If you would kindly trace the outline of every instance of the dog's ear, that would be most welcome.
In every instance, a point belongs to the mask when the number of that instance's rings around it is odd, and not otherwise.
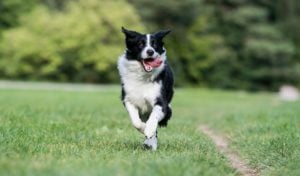
[[[162,30],[158,32],[157,32],[153,35],[155,36],[162,39],[163,38],[172,31],[168,29],[169,30]]]
[[[124,33],[127,38],[135,38],[137,36],[143,35],[135,31],[128,30],[123,27],[121,28],[123,33]]]

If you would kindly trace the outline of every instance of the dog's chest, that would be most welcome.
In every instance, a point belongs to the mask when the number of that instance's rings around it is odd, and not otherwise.
[[[155,82],[145,82],[134,80],[126,80],[128,81],[124,83],[124,87],[126,94],[125,99],[133,104],[137,107],[138,107],[141,112],[144,113],[151,111],[154,105],[156,100],[160,95],[160,90],[161,86],[159,83]]]
[[[152,110],[157,98],[161,95],[161,81],[154,81],[154,77],[159,73],[156,69],[150,74],[146,73],[139,62],[128,61],[123,54],[120,58],[118,63],[118,67],[122,82],[125,93],[124,101],[128,101],[134,105],[139,109],[141,113],[146,113]]]

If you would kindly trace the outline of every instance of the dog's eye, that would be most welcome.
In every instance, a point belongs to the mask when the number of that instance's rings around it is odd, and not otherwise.
[[[143,48],[144,47],[144,43],[145,42],[142,41],[138,42],[138,46],[139,48]]]
[[[151,42],[151,46],[156,47],[156,43],[153,39]]]

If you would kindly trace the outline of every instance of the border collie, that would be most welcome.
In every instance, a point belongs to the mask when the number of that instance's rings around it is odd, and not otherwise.
[[[157,126],[167,126],[167,122],[171,118],[172,112],[170,104],[173,94],[173,74],[166,60],[166,50],[164,47],[163,39],[171,30],[165,30],[157,32],[153,34],[142,34],[134,31],[128,30],[122,27],[122,31],[125,35],[125,41],[127,49],[123,55],[119,57],[118,64],[118,68],[121,79],[122,86],[121,99],[129,114],[132,123],[135,128],[143,134],[145,135],[146,139],[144,142],[144,146],[149,149],[153,150],[157,150]]]

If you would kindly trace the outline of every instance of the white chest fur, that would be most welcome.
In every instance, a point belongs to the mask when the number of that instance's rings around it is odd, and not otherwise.
[[[118,67],[121,78],[126,95],[124,101],[128,101],[138,108],[142,113],[151,111],[155,103],[155,101],[160,95],[161,86],[161,82],[153,81],[156,76],[160,72],[162,68],[158,68],[158,70],[154,70],[150,73],[145,72],[142,67],[140,63],[135,61],[129,61],[123,56],[121,56],[118,63]]]
[[[126,94],[125,101],[128,101],[135,105],[140,110],[143,112],[147,112],[151,111],[154,105],[156,99],[160,94],[160,85],[157,83],[149,83],[147,84],[139,82],[126,82],[125,84],[124,82],[124,87]]]

